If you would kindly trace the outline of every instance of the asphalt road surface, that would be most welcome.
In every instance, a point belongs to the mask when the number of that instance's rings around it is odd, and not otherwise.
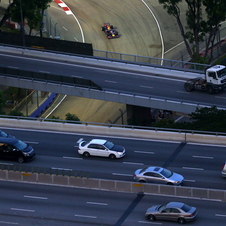
[[[81,134],[73,134],[42,131],[36,131],[12,129],[2,129],[8,133],[32,145],[36,152],[36,157],[33,161],[24,164],[20,164],[16,162],[2,161],[0,163],[9,163],[15,165],[39,167],[45,167],[48,169],[71,170],[79,172],[89,173],[89,177],[94,178],[110,179],[128,181],[134,181],[133,177],[135,170],[152,165],[165,167],[184,176],[185,180],[182,186],[221,189],[225,189],[225,179],[221,175],[221,171],[224,163],[225,151],[225,146],[185,143],[164,141],[129,138],[122,138],[110,136],[96,136]],[[78,154],[78,141],[82,139],[88,141],[94,138],[102,138],[111,140],[116,144],[124,146],[126,150],[126,156],[121,159],[112,160],[107,158],[93,157],[86,158]]]
[[[78,226],[133,226],[156,225],[170,226],[178,223],[172,222],[157,221],[152,223],[146,220],[144,216],[147,209],[153,205],[164,204],[171,201],[183,202],[189,205],[197,207],[198,215],[194,222],[187,224],[199,226],[225,225],[226,216],[225,213],[225,203],[206,200],[199,200],[149,195],[122,193],[63,187],[22,183],[5,182],[0,181],[0,197],[1,201],[0,216],[0,225],[43,226],[49,225],[60,226]]]

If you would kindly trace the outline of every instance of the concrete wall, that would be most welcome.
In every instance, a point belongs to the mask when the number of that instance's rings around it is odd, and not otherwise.
[[[130,182],[118,181],[98,179],[92,179],[82,178],[71,176],[72,177],[59,175],[41,174],[36,173],[0,170],[0,180],[9,181],[19,181],[31,183],[46,184],[75,187],[80,188],[96,189],[101,190],[121,192],[136,193],[143,192],[141,193],[149,194],[162,195],[180,197],[192,198],[201,199],[208,199],[218,201],[226,201],[226,190],[207,189],[199,188],[188,187],[178,186],[180,187],[154,184],[145,184]]]
[[[152,129],[154,130],[135,129],[131,128],[111,127],[100,125],[101,126],[91,125],[66,123],[48,122],[44,121],[15,119],[4,118],[0,118],[0,126],[4,127],[21,128],[34,129],[39,130],[58,131],[62,132],[83,133],[101,135],[109,135],[123,137],[129,137],[149,139],[167,140],[171,141],[188,142],[212,144],[226,145],[226,136],[214,135],[208,135],[192,133],[188,133],[172,132],[158,130]]]

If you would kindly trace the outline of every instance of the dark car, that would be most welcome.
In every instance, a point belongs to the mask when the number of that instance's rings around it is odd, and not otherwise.
[[[28,161],[32,160],[35,156],[35,152],[31,145],[27,144],[22,141],[15,138],[10,138],[0,137],[0,157],[1,159],[16,160],[21,163],[25,162],[23,161]]]
[[[1,130],[0,131],[0,137],[5,137],[12,138],[16,138],[13,136],[8,134]]]
[[[180,202],[169,202],[168,204],[164,205],[157,205],[153,206],[148,209],[147,210],[145,215],[148,220],[152,221],[159,220],[176,221],[181,224],[183,224],[187,222],[192,221],[196,218],[198,213],[196,208]]]
[[[118,32],[114,29],[113,25],[110,25],[110,23],[104,23],[104,26],[102,27],[102,31],[104,31],[108,39],[119,38]]]

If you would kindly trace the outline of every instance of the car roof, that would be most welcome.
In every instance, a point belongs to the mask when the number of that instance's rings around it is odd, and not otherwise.
[[[146,172],[160,172],[163,168],[162,167],[154,166],[150,166],[146,168],[145,171]]]
[[[99,144],[103,144],[102,145],[106,143],[107,141],[108,140],[100,139],[92,139],[89,143]]]
[[[1,137],[0,138],[0,143],[14,144],[14,143],[18,141],[19,140],[15,138]]]
[[[169,202],[166,206],[166,207],[170,207],[181,208],[184,204],[185,203],[177,202]]]

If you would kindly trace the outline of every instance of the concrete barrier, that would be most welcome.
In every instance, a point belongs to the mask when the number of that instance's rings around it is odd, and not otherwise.
[[[0,124],[2,127],[15,128],[21,128],[41,130],[56,131],[61,132],[82,133],[93,134],[102,136],[107,135],[115,136],[136,138],[151,139],[165,140],[179,142],[189,142],[211,144],[226,145],[226,136],[212,135],[183,132],[184,133],[176,132],[171,132],[158,130],[152,129],[154,130],[149,130],[129,128],[111,127],[100,125],[100,126],[80,124],[65,123],[51,122],[31,120],[15,119],[4,118],[0,118]]]
[[[108,191],[112,191],[132,193],[138,193],[142,192],[146,194],[164,195],[168,196],[181,197],[193,198],[198,199],[208,199],[218,201],[226,201],[226,190],[209,189],[189,187],[177,186],[172,186],[156,184],[144,184],[132,182],[118,181],[98,179],[76,178],[78,177],[70,176],[54,175],[34,173],[20,172],[16,171],[0,170],[0,180],[7,181],[20,181],[29,183],[48,184],[60,186],[67,186],[79,188],[95,189]]]

